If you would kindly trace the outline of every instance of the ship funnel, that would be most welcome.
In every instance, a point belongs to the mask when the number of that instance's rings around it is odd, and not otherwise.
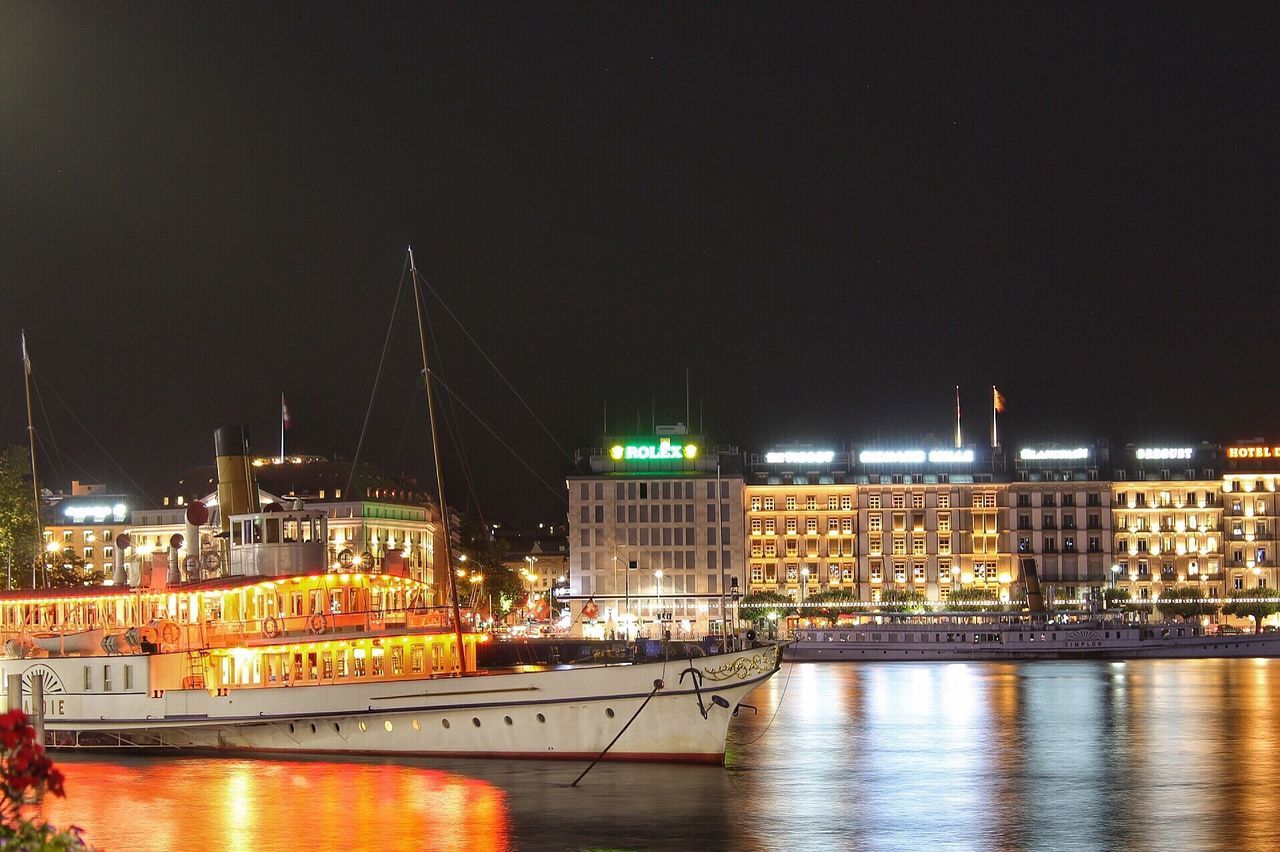
[[[229,533],[231,516],[235,514],[255,513],[260,511],[257,488],[249,455],[249,433],[247,428],[242,426],[225,426],[217,429],[214,434],[218,481],[218,499],[222,530]]]
[[[1031,558],[1025,558],[1021,560],[1022,566],[1022,575],[1026,591],[1028,609],[1033,616],[1045,614],[1046,610],[1035,560]]]

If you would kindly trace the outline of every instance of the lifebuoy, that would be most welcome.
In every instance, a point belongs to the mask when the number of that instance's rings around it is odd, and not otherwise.
[[[599,614],[599,609],[592,598],[583,607],[582,613],[585,618],[593,620],[596,619]]]
[[[262,631],[263,636],[267,638],[275,638],[281,633],[281,625],[279,619],[273,616],[269,616],[263,620]]]
[[[327,617],[323,613],[315,612],[308,619],[306,628],[309,633],[318,635],[326,632],[328,625]]]
[[[205,569],[212,571],[217,569],[220,565],[220,558],[218,554],[214,552],[209,552],[204,555],[203,562]]]
[[[167,644],[175,644],[181,639],[181,632],[179,627],[175,622],[169,621],[164,621],[159,626],[159,637],[162,643]]]

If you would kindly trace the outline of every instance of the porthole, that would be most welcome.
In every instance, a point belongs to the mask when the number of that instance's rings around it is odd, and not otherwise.
[[[289,723],[288,728],[288,729],[291,734],[295,732],[295,726],[293,723]]]
[[[442,724],[443,728],[448,729],[450,728],[450,723],[448,719],[442,719]]]
[[[509,726],[513,725],[513,719],[509,716],[504,716],[504,723]]]
[[[367,731],[367,725],[365,721],[361,720],[358,725],[360,731],[363,732]]]
[[[481,726],[481,723],[478,717],[473,717],[473,721],[472,719],[473,725],[477,728]]]
[[[417,718],[412,721],[412,726],[415,731],[421,731],[421,723]]]
[[[315,723],[311,723],[310,725],[311,733],[313,734],[317,733],[317,727]]]
[[[546,723],[546,718],[542,713],[538,713],[536,716],[537,721],[540,723]]]
[[[615,711],[611,708],[606,708],[605,713],[608,718],[615,718]]]
[[[389,719],[384,722],[384,727],[387,732],[393,732],[393,724]]]

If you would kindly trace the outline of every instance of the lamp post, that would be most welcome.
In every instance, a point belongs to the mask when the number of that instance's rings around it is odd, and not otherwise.
[[[658,630],[659,634],[658,638],[661,638],[663,629],[662,622],[662,607],[661,603],[662,583],[661,583],[664,573],[661,569],[655,570],[656,606],[656,610],[655,614],[658,622]]]
[[[953,565],[950,570],[952,577],[952,595],[959,588],[961,571],[959,565]]]
[[[537,557],[532,555],[527,555],[524,559],[529,566],[529,575],[531,586],[530,598],[532,599],[535,593],[534,587],[537,577],[536,567]],[[550,589],[548,592],[548,617],[550,614],[551,605],[550,596]]]

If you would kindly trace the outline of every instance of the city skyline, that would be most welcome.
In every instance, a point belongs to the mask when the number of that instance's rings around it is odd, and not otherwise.
[[[987,389],[996,384],[1010,401],[1002,428],[1031,442],[1122,435],[1153,444],[1278,436],[1273,337],[1276,203],[1274,66],[1268,38],[1249,10],[1170,9],[1155,17],[1123,9],[943,8],[908,16],[893,7],[765,9],[744,16],[689,9],[677,21],[648,8],[490,10],[465,19],[439,8],[404,7],[376,17],[341,7],[217,9],[11,5],[0,11],[0,30],[21,35],[0,95],[11,132],[0,143],[0,441],[24,444],[18,330],[28,330],[45,455],[92,478],[121,479],[112,459],[147,491],[211,455],[211,431],[223,423],[247,423],[262,454],[274,452],[280,394],[287,396],[296,450],[354,457],[409,244],[438,299],[428,297],[443,381],[522,461],[458,404],[445,434],[448,501],[495,518],[552,518],[563,506],[558,478],[605,424],[686,419],[743,448],[855,439],[851,424],[872,424],[884,445],[951,435],[954,385],[961,385],[968,435],[982,435]],[[429,484],[431,463],[409,305],[403,300],[361,458]],[[547,436],[507,387],[509,381],[555,438]],[[448,316],[452,311],[486,352],[482,357]],[[461,431],[469,468],[459,467],[453,427]]]

